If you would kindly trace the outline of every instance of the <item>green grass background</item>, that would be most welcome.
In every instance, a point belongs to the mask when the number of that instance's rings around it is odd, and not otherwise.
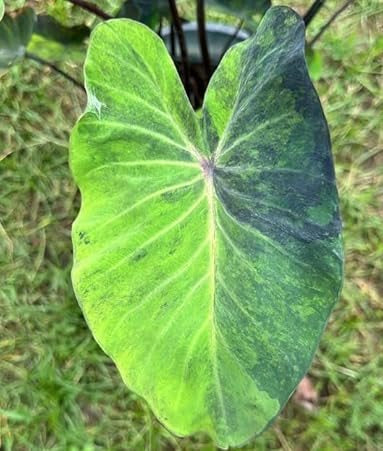
[[[14,67],[0,79],[0,450],[215,450],[214,446],[205,435],[182,439],[173,437],[157,422],[144,402],[125,388],[112,362],[103,353],[92,338],[75,299],[70,283],[71,255],[70,227],[79,207],[79,197],[68,170],[68,139],[70,131],[85,102],[85,96],[76,88],[58,76],[32,62],[26,61]],[[309,373],[319,396],[319,406],[315,412],[309,412],[291,401],[273,426],[243,450],[383,450],[383,73],[383,3],[378,0],[355,2],[322,37],[315,47],[322,59],[322,73],[315,82],[325,109],[331,131],[343,220],[346,257],[346,276],[342,297],[332,315]],[[311,37],[341,2],[329,1],[307,31]],[[62,0],[46,2],[50,8],[70,20],[71,8]],[[81,78],[80,64],[68,61],[62,65],[73,74]],[[310,2],[289,0],[285,2],[303,12]],[[6,6],[20,6],[24,0],[18,0]],[[185,3],[186,12],[190,12],[190,2]]]

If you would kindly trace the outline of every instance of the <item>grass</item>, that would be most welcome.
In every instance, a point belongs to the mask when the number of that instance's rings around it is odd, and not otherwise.
[[[171,436],[155,419],[144,402],[125,388],[114,366],[92,339],[73,294],[70,281],[71,255],[70,226],[79,208],[79,198],[68,169],[67,150],[69,133],[84,104],[84,96],[64,80],[31,62],[26,62],[12,68],[0,81],[0,422],[0,450],[214,450],[214,446],[206,436],[181,439]],[[311,414],[290,401],[274,426],[247,446],[244,450],[381,450],[383,445],[383,155],[383,80],[382,71],[383,37],[383,5],[377,0],[360,0],[344,13],[316,45],[323,64],[321,77],[316,82],[331,130],[343,219],[346,256],[346,276],[342,298],[333,313],[310,371],[310,376],[319,394],[319,408]],[[329,1],[311,27],[310,35],[314,34],[338,2]],[[290,0],[289,5],[307,6],[308,2]],[[68,69],[78,75],[78,68],[67,65]]]

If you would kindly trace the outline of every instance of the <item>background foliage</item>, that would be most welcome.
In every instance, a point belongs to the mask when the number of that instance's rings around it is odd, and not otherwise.
[[[0,447],[6,450],[105,450],[163,450],[213,450],[213,446],[205,436],[183,439],[174,438],[156,421],[144,403],[125,388],[114,366],[93,341],[73,294],[70,281],[71,255],[70,226],[79,208],[79,198],[69,173],[67,149],[69,132],[85,103],[85,95],[67,81],[30,61],[15,66],[0,79]],[[330,125],[345,229],[346,278],[342,299],[333,313],[310,372],[311,377],[319,394],[319,407],[311,413],[291,401],[274,426],[244,449],[325,450],[380,450],[383,442],[383,344],[381,339],[383,331],[383,133],[382,129],[383,117],[383,6],[379,0],[358,0],[340,17],[314,46],[319,55],[319,70],[315,71],[316,84]],[[63,0],[33,2],[38,8],[47,9],[59,20],[69,25],[80,24],[84,18],[91,24],[94,19]],[[329,0],[310,26],[309,35],[314,35],[339,2]],[[81,57],[67,60],[62,67],[81,79]],[[303,12],[311,2],[300,0],[283,2]],[[109,13],[117,10],[119,1],[98,1]],[[7,11],[23,6],[24,0],[5,1]],[[181,3],[186,13],[193,11],[188,1]],[[236,21],[229,16],[218,16],[229,23]]]

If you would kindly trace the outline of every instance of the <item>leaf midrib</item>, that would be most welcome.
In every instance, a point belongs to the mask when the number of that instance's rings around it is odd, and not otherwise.
[[[227,429],[227,417],[218,367],[217,354],[217,339],[216,334],[218,329],[216,325],[215,312],[216,290],[217,260],[217,241],[216,236],[217,232],[216,211],[215,201],[216,197],[213,180],[213,171],[210,171],[214,160],[206,160],[201,156],[201,171],[203,172],[205,180],[205,189],[208,205],[208,232],[210,244],[210,253],[209,272],[211,280],[210,284],[211,290],[211,297],[209,309],[209,318],[211,333],[211,339],[210,346],[213,375],[215,382],[215,388],[216,394],[221,410],[223,419]]]

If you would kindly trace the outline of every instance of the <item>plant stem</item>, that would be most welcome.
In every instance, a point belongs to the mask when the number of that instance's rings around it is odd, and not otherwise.
[[[169,5],[172,17],[172,21],[174,25],[175,31],[177,35],[180,48],[181,57],[182,65],[182,70],[183,80],[187,94],[190,96],[190,76],[188,58],[186,44],[181,21],[178,12],[175,0],[169,0]]]
[[[73,4],[78,6],[85,10],[86,10],[105,20],[111,19],[113,17],[102,10],[97,6],[85,0],[66,0]]]
[[[198,30],[199,42],[205,74],[205,81],[207,82],[210,77],[210,69],[211,65],[206,34],[205,11],[204,0],[197,0],[197,18]]]
[[[315,0],[314,2],[306,13],[303,17],[303,18],[306,28],[325,3],[325,0]]]
[[[65,72],[52,63],[48,61],[43,59],[36,55],[29,52],[25,52],[25,57],[38,63],[42,65],[46,66],[50,68],[71,82],[85,92],[85,88],[84,87],[81,83]]]
[[[311,48],[314,44],[322,35],[331,24],[354,0],[347,0],[330,18],[322,27],[319,31],[309,43],[308,44]]]
[[[226,52],[230,47],[236,38],[244,23],[244,20],[240,20],[233,34],[228,40],[220,56],[219,61],[221,61]]]

